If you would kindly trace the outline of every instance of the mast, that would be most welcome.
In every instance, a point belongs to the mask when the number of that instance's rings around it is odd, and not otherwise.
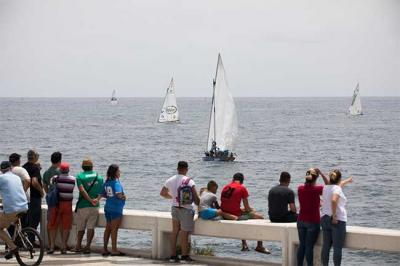
[[[214,104],[215,90],[215,80],[213,80],[213,92],[211,108],[209,123],[209,127],[207,140],[206,147],[206,151],[208,151],[208,145],[210,136],[211,120],[213,117],[212,115],[214,111],[214,140],[215,138],[215,108]]]

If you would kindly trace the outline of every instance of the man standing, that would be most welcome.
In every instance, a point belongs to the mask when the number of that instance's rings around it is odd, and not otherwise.
[[[6,259],[10,259],[18,250],[18,248],[11,239],[5,231],[11,224],[17,220],[17,215],[28,210],[28,205],[26,197],[20,178],[11,172],[11,163],[5,161],[0,164],[0,169],[3,174],[0,175],[0,194],[3,200],[3,212],[0,212],[0,237],[7,245],[9,249],[5,256]]]
[[[60,174],[56,179],[55,186],[56,184],[59,194],[59,201],[58,212],[59,222],[62,227],[62,241],[61,254],[66,254],[67,246],[68,239],[72,224],[72,208],[73,192],[75,185],[75,177],[69,175],[69,164],[64,162],[60,164],[59,171],[60,169]],[[49,253],[54,252],[54,247],[55,239],[53,238],[52,241],[53,246],[51,247]],[[55,238],[55,234],[51,236]]]
[[[178,234],[181,233],[181,239],[182,255],[180,260],[184,262],[189,262],[193,261],[189,255],[189,234],[194,228],[194,215],[193,202],[197,205],[199,205],[200,200],[196,190],[194,181],[186,175],[188,171],[188,163],[185,161],[180,161],[177,168],[178,174],[171,177],[167,180],[161,190],[160,195],[165,198],[172,200],[172,206],[171,210],[172,220],[171,249],[171,253],[170,262],[179,262],[179,258],[177,256],[176,249]]]
[[[47,193],[51,190],[53,185],[51,181],[53,177],[60,175],[59,167],[61,163],[62,158],[62,154],[59,152],[54,152],[51,156],[51,161],[52,165],[47,169],[43,175],[43,187],[45,192]],[[54,239],[55,241],[58,225],[58,206],[48,206],[47,225],[48,234],[49,240],[49,245],[50,249],[47,253],[52,254],[54,251],[54,244],[55,246]]]
[[[253,208],[251,208],[248,200],[249,194],[246,188],[243,184],[244,179],[244,175],[241,173],[234,174],[232,182],[224,187],[221,194],[221,208],[223,212],[240,217],[238,220],[259,219],[264,219],[262,215],[258,214]],[[258,241],[257,246],[255,250],[261,253],[270,254],[269,250],[265,249],[263,245],[262,241]],[[248,251],[249,249],[246,240],[242,240],[242,251]],[[244,209],[241,209],[241,203],[243,200]]]
[[[82,167],[83,171],[77,176],[76,181],[79,191],[79,198],[76,205],[77,229],[78,230],[77,241],[75,249],[76,252],[83,252],[85,254],[90,254],[91,250],[90,249],[94,234],[99,212],[99,203],[97,199],[102,192],[104,179],[97,172],[93,171],[93,162],[88,159],[82,160]],[[87,229],[87,243],[82,251],[82,240],[85,233],[85,229]]]
[[[297,216],[295,202],[295,196],[293,190],[290,189],[289,186],[291,178],[290,174],[287,172],[282,172],[279,179],[280,184],[270,189],[268,196],[268,205],[269,209],[268,214],[271,222],[282,223],[288,223],[297,221]],[[288,209],[289,206],[290,212]]]
[[[35,228],[36,230],[40,222],[41,216],[41,208],[42,198],[44,195],[42,184],[42,178],[40,172],[41,168],[38,162],[39,156],[37,152],[33,150],[28,150],[27,156],[28,162],[23,165],[26,170],[31,178],[30,193],[30,198],[28,215],[29,227]],[[35,239],[29,239],[33,242]]]

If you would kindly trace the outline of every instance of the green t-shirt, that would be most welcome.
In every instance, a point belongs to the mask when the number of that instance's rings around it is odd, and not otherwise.
[[[51,178],[55,176],[60,175],[60,173],[59,168],[52,166],[50,166],[48,170],[43,174],[43,183],[47,185],[49,188],[53,185],[50,183]]]
[[[90,198],[94,198],[98,197],[99,194],[102,194],[103,182],[103,177],[99,175],[94,171],[86,171],[81,173],[76,177],[76,181],[78,189],[81,185],[85,188],[86,192],[88,190],[95,179],[97,175],[98,175],[97,179],[95,183],[88,193],[88,194]],[[76,208],[97,207],[99,207],[99,203],[95,206],[94,206],[88,201],[80,194],[79,195],[79,201]]]

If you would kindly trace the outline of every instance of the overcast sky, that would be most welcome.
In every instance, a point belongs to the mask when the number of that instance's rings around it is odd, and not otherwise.
[[[218,53],[221,53],[233,96],[349,96],[359,80],[362,96],[400,96],[400,1],[396,0],[286,1],[281,0],[245,1],[195,1],[109,0],[42,0],[32,1],[0,0],[0,97],[11,96],[23,97],[32,96],[54,96],[109,97],[115,88],[119,97],[154,96],[162,97],[171,77],[175,78],[177,96],[212,96],[212,81],[215,71]]]

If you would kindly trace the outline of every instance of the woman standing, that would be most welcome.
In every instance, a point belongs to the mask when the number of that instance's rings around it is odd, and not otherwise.
[[[113,164],[108,167],[107,173],[107,179],[103,186],[103,195],[106,199],[106,203],[104,208],[105,216],[107,223],[106,228],[104,232],[104,241],[103,256],[123,256],[126,254],[117,250],[117,240],[118,230],[121,223],[123,214],[123,210],[125,203],[126,197],[123,191],[122,185],[119,180],[120,178],[120,174],[119,165]],[[108,251],[108,242],[111,234],[112,248],[111,252]]]
[[[298,215],[297,225],[299,241],[300,242],[297,254],[297,265],[303,265],[304,257],[306,255],[307,265],[313,265],[313,249],[319,234],[320,228],[320,196],[322,195],[323,187],[322,185],[316,185],[316,181],[320,173],[326,185],[328,181],[327,177],[322,174],[319,169],[310,168],[306,173],[305,180],[305,184],[298,187],[298,194],[300,206],[299,217]]]
[[[352,182],[352,176],[345,180],[341,181],[341,172],[336,169],[329,173],[329,185],[325,186],[323,190],[323,201],[321,218],[321,222],[323,234],[323,245],[321,255],[322,264],[325,266],[329,264],[329,256],[330,250],[333,244],[333,260],[335,266],[341,265],[342,253],[346,232],[347,213],[345,207],[347,199],[342,190],[345,185]]]

